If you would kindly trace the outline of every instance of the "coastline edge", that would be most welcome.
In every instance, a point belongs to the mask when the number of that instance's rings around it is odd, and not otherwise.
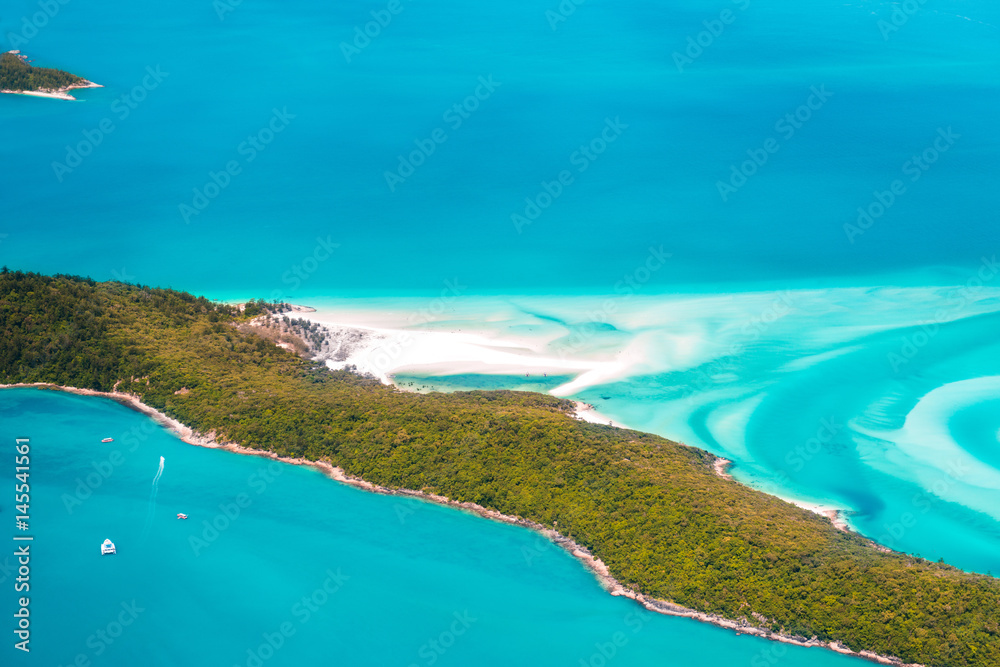
[[[303,458],[282,457],[272,452],[250,448],[234,443],[222,443],[215,439],[214,432],[202,434],[141,401],[137,395],[114,391],[108,392],[44,383],[17,383],[13,384],[0,384],[0,389],[23,388],[56,390],[78,395],[108,398],[149,417],[187,444],[244,455],[249,455],[316,469],[333,481],[378,494],[415,498],[465,511],[487,519],[527,528],[543,536],[581,562],[595,577],[603,589],[611,595],[632,599],[649,611],[671,616],[689,618],[743,634],[804,647],[824,648],[840,654],[866,659],[881,664],[899,667],[927,667],[919,663],[906,663],[894,656],[886,656],[863,650],[856,652],[834,640],[827,642],[777,633],[743,622],[687,608],[669,601],[648,597],[626,587],[611,575],[606,565],[586,548],[558,532],[539,523],[515,516],[503,514],[471,502],[459,502],[446,497],[410,489],[397,489],[377,485],[347,473],[327,461],[314,461]],[[721,459],[716,459],[716,472],[724,472],[728,461],[720,466]]]

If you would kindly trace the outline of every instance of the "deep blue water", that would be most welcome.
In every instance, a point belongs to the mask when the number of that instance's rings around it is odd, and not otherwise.
[[[458,280],[468,292],[607,291],[644,260],[651,245],[673,255],[653,282],[664,289],[696,283],[724,283],[733,290],[755,281],[832,283],[880,274],[898,282],[916,270],[948,282],[954,267],[970,268],[997,249],[997,193],[991,180],[1000,145],[997,123],[1000,7],[984,1],[945,0],[924,6],[884,40],[879,21],[890,20],[896,3],[768,0],[664,3],[589,1],[553,29],[546,14],[559,5],[548,0],[522,0],[483,7],[442,0],[399,5],[404,9],[349,63],[341,50],[385,3],[243,2],[219,18],[218,3],[202,2],[156,7],[124,2],[68,2],[25,44],[23,17],[39,11],[36,2],[17,0],[5,4],[0,31],[38,64],[67,68],[106,86],[80,92],[78,104],[5,95],[0,101],[3,215],[0,260],[15,268],[126,278],[213,294],[316,296],[365,292],[437,291],[445,280]],[[843,228],[898,178],[906,192],[852,244]],[[440,127],[447,139],[392,193],[384,175]],[[779,150],[725,203],[716,185],[773,138]],[[520,234],[510,218],[567,170],[574,181]],[[179,209],[232,160],[240,171],[187,225]],[[960,137],[914,183],[903,166],[949,128]],[[673,54],[682,52],[726,10],[732,23],[679,72]],[[592,161],[578,150],[601,136],[607,118],[629,126]],[[243,142],[268,127],[275,109],[294,115],[260,152]],[[67,148],[101,141],[69,174],[52,165],[67,162]],[[313,264],[319,238],[341,245]],[[464,118],[450,110],[477,92],[481,95]],[[167,74],[161,81],[147,77],[147,66]],[[98,131],[104,118],[114,126],[110,134]],[[833,95],[811,100],[813,87]],[[483,89],[480,76],[500,85]]]
[[[554,0],[526,0],[479,6],[446,1],[409,3],[348,61],[344,48],[388,3],[201,2],[166,5],[70,0],[45,17],[37,1],[10,0],[0,16],[0,37],[41,65],[67,69],[104,85],[67,102],[0,94],[0,265],[176,287],[217,298],[275,297],[302,303],[346,296],[464,295],[551,296],[545,307],[520,310],[517,336],[534,329],[556,331],[550,350],[611,356],[635,343],[637,363],[574,393],[620,422],[700,445],[734,460],[738,479],[783,496],[848,508],[855,528],[894,547],[980,571],[998,570],[998,428],[995,385],[967,384],[996,376],[996,274],[974,283],[998,251],[996,166],[1000,152],[1000,6],[980,0],[934,0],[907,16],[897,3],[769,0],[661,3],[590,0],[559,21]],[[68,662],[123,600],[148,595],[151,612],[98,664],[177,664],[195,643],[205,664],[238,664],[247,647],[286,618],[295,600],[320,585],[327,566],[353,567],[360,585],[273,661],[292,664],[342,650],[347,664],[421,663],[420,645],[441,632],[451,614],[478,602],[491,630],[441,660],[507,663],[525,654],[574,665],[620,626],[632,606],[605,597],[582,569],[557,551],[546,566],[526,570],[504,549],[534,538],[437,508],[421,509],[424,533],[411,537],[395,522],[392,502],[334,486],[313,472],[292,468],[213,549],[194,560],[169,504],[208,513],[240,491],[261,462],[183,447],[161,434],[144,442],[100,495],[71,516],[57,500],[100,455],[86,416],[97,410],[100,424],[142,421],[97,401],[3,395],[4,419],[45,443],[37,473],[51,476],[38,496],[39,542],[39,644],[46,665]],[[672,664],[745,664],[768,646],[686,622],[659,619],[631,643],[636,664],[671,655]],[[610,294],[638,312],[576,342],[591,316],[560,311],[563,297]],[[409,377],[444,389],[499,386],[550,391],[552,383],[509,373],[485,378],[467,369],[444,378]],[[778,296],[725,297],[734,292],[811,288],[776,325],[759,326]],[[159,455],[167,455],[155,530],[142,542],[150,481]],[[815,437],[825,418],[843,426],[800,466],[794,451]],[[941,326],[901,367],[891,361],[930,322]],[[90,555],[112,531],[125,548],[113,564]],[[670,300],[678,293],[724,296],[686,308]],[[928,285],[967,288],[959,292],[890,289]],[[457,537],[481,530],[483,551]],[[632,294],[662,296],[635,309]],[[840,659],[810,651],[809,665]],[[341,505],[366,523],[330,512]],[[80,573],[64,566],[79,553]],[[472,599],[469,589],[502,596]],[[908,511],[917,523],[896,529]]]

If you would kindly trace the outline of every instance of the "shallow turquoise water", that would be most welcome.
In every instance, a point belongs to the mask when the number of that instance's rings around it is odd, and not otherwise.
[[[602,653],[614,652],[614,664],[726,665],[776,659],[791,667],[852,665],[861,663],[820,649],[801,649],[747,637],[692,621],[649,614],[629,600],[608,596],[576,560],[528,531],[423,502],[375,495],[337,484],[314,470],[186,445],[141,415],[108,400],[37,390],[0,390],[0,432],[10,453],[14,437],[30,436],[32,450],[31,545],[32,650],[30,657],[15,651],[7,640],[0,649],[4,665],[69,665],[81,654],[95,665],[255,665],[251,652],[268,664],[422,665],[601,664]],[[147,535],[152,483],[162,455],[165,462]],[[117,543],[117,556],[101,557],[98,546],[107,537]],[[13,484],[11,456],[0,470],[0,486]],[[5,502],[0,517],[7,526],[13,522],[13,509]],[[13,613],[12,595],[3,595],[0,610]],[[267,636],[281,647],[271,653],[266,647]],[[176,512],[188,513],[189,521],[177,521]]]
[[[438,391],[443,392],[505,389],[515,391],[547,392],[571,380],[573,375],[556,375],[544,376],[540,374],[530,375],[487,375],[477,374],[439,375],[427,375],[402,373],[394,376],[393,383],[408,390],[424,392]]]
[[[975,273],[961,287],[794,290],[761,293],[582,297],[455,298],[432,322],[419,317],[409,331],[480,331],[489,336],[485,351],[505,343],[522,352],[520,376],[509,366],[455,358],[466,374],[446,375],[447,369],[404,365],[394,372],[397,383],[445,390],[503,388],[539,390],[584,401],[618,425],[657,433],[733,460],[733,475],[753,487],[808,505],[842,509],[853,528],[889,547],[979,572],[1000,573],[1000,351],[995,334],[1000,318],[1000,272],[980,285]],[[566,358],[589,366],[558,386],[544,385],[541,370]],[[364,300],[315,301],[321,318],[365,308]],[[362,367],[394,357],[387,343],[352,361]],[[396,312],[419,312],[428,308],[426,299],[396,300]],[[375,313],[389,312],[385,303],[370,304]]]
[[[969,443],[968,451],[985,464],[1000,469],[1000,431],[995,427],[996,415],[1000,413],[1000,400],[991,400],[976,404],[956,414],[949,425],[955,437]]]
[[[590,0],[553,30],[546,16],[559,2],[522,0],[472,8],[452,0],[410,4],[350,63],[341,48],[385,3],[241,2],[221,20],[210,1],[155,8],[119,0],[68,2],[25,44],[15,38],[38,7],[36,0],[11,0],[0,20],[0,35],[43,65],[65,67],[105,85],[71,102],[0,96],[0,158],[18,168],[4,171],[1,261],[17,268],[116,277],[214,294],[297,298],[363,292],[438,291],[446,280],[459,280],[468,293],[609,291],[644,262],[651,245],[673,255],[646,287],[722,283],[735,290],[755,281],[840,281],[862,276],[931,272],[935,280],[954,278],[952,267],[970,268],[997,249],[997,193],[991,181],[1000,146],[997,123],[1000,6],[983,0],[935,0],[884,39],[878,21],[889,19],[898,3],[776,0],[653,3]],[[908,189],[863,236],[850,242],[843,228],[897,177]],[[716,185],[771,138],[781,147],[726,203]],[[510,219],[566,169],[575,181],[520,234]],[[448,137],[393,193],[384,175],[439,127]],[[678,72],[673,58],[727,8],[736,19],[691,65]],[[198,215],[185,221],[180,210],[233,160],[241,170]],[[903,164],[932,146],[941,127],[962,135],[913,183]],[[447,110],[466,101],[491,74],[500,85],[457,128]],[[594,161],[573,154],[600,136],[608,117],[629,125]],[[824,85],[832,94],[791,137],[782,122]],[[259,151],[242,144],[285,109],[295,117]],[[98,143],[71,173],[55,172],[71,146]],[[87,140],[106,118],[114,131]],[[131,107],[119,100],[145,82]],[[147,66],[167,74],[160,82],[148,77]],[[316,239],[339,243],[331,252]]]
[[[0,95],[0,198],[0,265],[177,287],[219,298],[273,297],[314,303],[331,296],[379,295],[387,309],[403,295],[527,294],[552,298],[540,306],[512,301],[521,318],[510,334],[556,331],[551,349],[596,356],[635,344],[639,363],[573,394],[622,423],[699,445],[735,460],[737,478],[771,492],[847,508],[857,529],[903,550],[979,571],[1000,571],[996,389],[963,390],[967,381],[997,376],[995,275],[970,299],[953,293],[893,291],[889,286],[968,285],[1000,244],[994,169],[999,157],[1000,6],[980,0],[934,0],[906,19],[898,31],[881,32],[899,3],[767,0],[669,3],[589,1],[553,29],[546,14],[557,2],[522,0],[474,8],[448,0],[410,4],[348,63],[341,47],[382,3],[242,2],[220,17],[211,2],[163,6],[72,0],[33,33],[23,27],[40,8],[35,0],[13,0],[0,16],[0,36],[42,65],[66,68],[106,86],[78,93],[78,104]],[[98,456],[92,437],[70,437],[83,405],[52,398],[44,418],[23,402],[5,412],[59,452],[37,471],[54,476],[37,509],[53,526],[40,557],[41,603],[74,605],[71,616],[51,611],[38,636],[69,637],[77,647],[44,659],[68,662],[121,600],[142,592],[159,601],[116,646],[124,665],[144,650],[169,665],[197,643],[207,664],[238,663],[248,646],[281,622],[296,598],[318,587],[329,561],[353,563],[366,594],[344,587],[342,613],[323,608],[322,641],[290,642],[274,662],[333,648],[361,665],[390,650],[379,637],[393,632],[392,661],[421,664],[421,643],[441,632],[450,613],[471,604],[443,576],[455,562],[392,552],[395,544],[475,549],[456,540],[473,520],[431,507],[426,535],[408,537],[384,498],[360,500],[310,472],[290,469],[274,482],[275,512],[264,512],[264,498],[196,561],[165,539],[189,527],[169,520],[179,500],[193,517],[243,490],[259,462],[181,447],[161,434],[144,443],[104,488],[115,493],[66,516],[56,497]],[[617,628],[630,607],[604,597],[569,558],[554,553],[543,577],[495,545],[474,557],[503,580],[488,640],[469,633],[442,662],[475,645],[479,662],[531,652],[574,663]],[[649,663],[664,654],[696,665],[695,645],[706,644],[717,663],[749,662],[760,644],[684,622],[660,619],[664,632],[641,633],[627,647]],[[641,315],[593,333],[592,316],[561,304],[579,297],[629,299],[628,280],[649,303]],[[334,512],[305,527],[314,506],[294,503],[298,488],[334,499],[382,530],[337,534]],[[112,529],[123,549],[114,566],[99,559],[79,578],[56,565],[67,553],[88,552]],[[441,127],[448,136],[415,172],[391,192],[384,174]],[[775,136],[781,147],[725,202],[717,185]],[[737,18],[681,73],[673,59],[727,8]],[[520,234],[512,221],[564,169],[574,181]],[[861,236],[844,230],[899,178],[907,189]],[[609,118],[629,126],[582,172],[578,149],[600,135]],[[144,544],[140,539],[159,454],[168,457],[158,501],[161,520]],[[833,93],[791,137],[777,125],[823,87]],[[552,389],[548,384],[466,375],[434,386]],[[902,366],[891,362],[943,307],[949,321]],[[499,84],[457,128],[447,111],[492,77]],[[959,137],[914,181],[911,161],[950,129]],[[761,322],[785,289],[817,288],[766,328]],[[222,579],[229,596],[185,592],[187,603],[169,599],[173,580],[210,590]],[[830,419],[841,427],[807,459],[797,454]],[[182,213],[213,181],[226,183],[196,216]],[[719,296],[718,300],[681,310],[672,294]],[[247,137],[272,128],[282,127],[265,148],[248,150]],[[656,271],[642,273],[656,253],[671,255]],[[299,537],[292,568],[282,539]],[[90,152],[67,173],[68,151]],[[517,596],[535,600],[522,624]],[[417,571],[441,574],[426,589]],[[779,290],[778,296],[748,296],[753,289]],[[873,287],[843,296],[834,287]],[[522,535],[493,525],[495,535]]]

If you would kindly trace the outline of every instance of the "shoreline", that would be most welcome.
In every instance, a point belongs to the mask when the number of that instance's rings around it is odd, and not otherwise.
[[[732,465],[732,461],[721,457],[717,457],[713,465],[713,468],[717,476],[730,481],[735,481],[732,475],[728,473],[728,469]]]
[[[324,317],[307,317],[311,313],[318,313],[317,309],[289,303],[291,313],[307,315],[304,319],[321,325],[326,343],[337,345],[334,354],[325,351],[308,357],[315,361],[321,361],[330,369],[354,368],[356,373],[372,375],[380,381],[401,391],[417,391],[396,382],[396,373],[419,370],[436,370],[441,375],[472,373],[484,375],[561,372],[572,371],[578,376],[568,383],[541,393],[571,400],[576,405],[571,417],[585,422],[619,428],[630,428],[597,411],[595,406],[569,397],[562,389],[598,369],[608,362],[560,359],[544,356],[534,347],[538,342],[516,337],[506,340],[487,336],[485,332],[464,331],[460,329],[445,331],[425,331],[373,326],[371,322],[360,324],[331,321]],[[448,359],[445,350],[452,351],[457,348],[463,349],[459,356]],[[279,320],[288,313],[270,316],[272,320]]]
[[[75,84],[67,87],[54,90],[44,89],[33,91],[0,90],[0,93],[8,94],[12,94],[63,100],[78,101],[77,98],[69,94],[69,90],[93,88],[100,88],[104,86],[85,80],[80,84]]]
[[[227,451],[235,454],[255,456],[289,464],[309,467],[317,470],[336,482],[378,494],[416,498],[468,512],[483,518],[526,528],[541,535],[557,546],[562,548],[579,561],[595,576],[602,588],[612,596],[629,598],[650,611],[670,616],[688,618],[744,634],[803,647],[824,648],[838,653],[898,667],[926,667],[918,663],[903,663],[900,659],[863,650],[855,652],[836,641],[829,642],[778,633],[743,622],[687,608],[669,601],[649,597],[628,588],[612,576],[606,565],[586,548],[553,529],[533,521],[492,510],[471,502],[460,502],[438,495],[416,490],[385,487],[348,474],[342,469],[326,461],[314,461],[303,458],[282,457],[272,452],[250,448],[234,443],[222,443],[216,439],[214,431],[202,434],[141,401],[137,395],[114,391],[108,392],[44,383],[0,384],[0,389],[22,388],[55,390],[78,395],[108,398],[147,416],[168,429],[182,441],[190,445]],[[728,460],[717,458],[713,468],[723,477]]]
[[[317,356],[314,360],[322,361],[334,370],[352,366],[360,373],[373,375],[384,384],[396,386],[391,377],[403,372],[422,372],[430,375],[477,374],[487,375],[572,374],[574,379],[545,393],[559,397],[569,397],[581,382],[586,386],[621,371],[621,361],[567,357],[545,349],[549,339],[520,335],[500,336],[495,332],[468,327],[433,328],[431,319],[408,321],[397,313],[365,313],[311,309],[293,304],[293,312],[304,314],[303,318],[324,328],[326,341],[335,353],[332,357]]]
[[[792,502],[799,507],[826,517],[830,520],[834,527],[843,532],[857,532],[852,530],[850,526],[843,517],[843,510],[835,508],[828,508],[824,506],[816,506],[803,503]]]
[[[803,509],[826,517],[837,530],[856,533],[843,516],[844,510],[821,505],[807,503],[775,494],[769,494]],[[721,478],[739,483],[728,471],[733,464],[731,460],[716,456],[713,466],[714,473]],[[882,546],[873,542],[877,549]]]
[[[620,428],[629,428],[620,424],[616,424],[608,417],[598,412],[594,406],[581,401],[574,401],[575,409],[571,416],[581,421]]]
[[[355,316],[345,318],[343,313],[332,312],[304,319],[321,324],[326,340],[338,340],[338,351],[344,350],[343,335],[353,335],[346,354],[335,361],[322,354],[312,358],[325,364],[328,368],[341,369],[354,365],[355,372],[374,375],[383,383],[402,391],[416,391],[395,382],[396,372],[421,368],[439,370],[443,374],[468,372],[488,375],[496,370],[497,359],[487,356],[499,348],[518,354],[516,363],[531,364],[530,370],[535,373],[556,370],[545,363],[554,361],[541,356],[529,356],[524,352],[538,352],[529,340],[516,337],[506,340],[484,338],[485,334],[458,330],[426,332],[395,328],[391,322],[378,322],[380,318],[369,313],[368,317],[377,320],[358,323]],[[575,369],[579,375],[571,381],[544,393],[572,400],[575,406],[572,417],[580,421],[619,428],[630,429],[597,411],[593,405],[571,398],[564,389],[572,386],[588,375],[596,372],[601,362],[581,362],[581,367]],[[827,518],[836,529],[845,532],[854,532],[845,518],[843,509],[798,500],[776,494],[771,494],[789,503]],[[712,468],[718,476],[729,481],[738,481],[727,471],[733,462],[718,456]],[[448,343],[467,344],[467,356],[445,360],[448,355],[442,351]],[[424,340],[434,336],[438,345],[421,349],[404,363],[399,363],[407,351],[414,352],[422,335]],[[318,313],[317,309],[289,303],[292,313]],[[381,355],[374,365],[367,359],[384,348],[392,351]],[[526,368],[517,368],[518,374]],[[333,320],[324,315],[334,315]]]
[[[56,89],[40,89],[31,91],[2,89],[0,93],[9,94],[14,94],[55,99],[76,101],[78,99],[69,94],[69,90],[92,88],[99,88],[104,86],[92,82],[81,77],[78,77],[80,82]],[[21,54],[20,50],[9,50],[4,54],[11,54],[18,58],[22,63],[30,67],[30,63],[25,55]]]

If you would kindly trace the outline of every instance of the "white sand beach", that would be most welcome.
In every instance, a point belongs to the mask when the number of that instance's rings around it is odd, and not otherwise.
[[[525,336],[507,336],[460,330],[429,330],[409,327],[398,322],[392,322],[389,314],[376,314],[362,321],[348,313],[334,313],[319,311],[305,316],[311,321],[320,323],[331,331],[341,358],[326,361],[331,368],[341,368],[352,365],[360,372],[370,373],[387,384],[391,384],[391,376],[402,371],[419,372],[434,375],[470,373],[516,375],[567,374],[607,376],[621,370],[620,361],[554,356],[543,349],[545,342]],[[554,389],[554,395],[571,394],[572,387]]]
[[[359,373],[370,374],[386,384],[393,384],[396,374],[407,373],[434,376],[473,374],[535,377],[548,375],[573,376],[572,380],[554,388],[548,393],[566,398],[579,389],[627,373],[629,365],[636,361],[627,354],[562,354],[553,352],[553,338],[549,331],[513,332],[498,333],[498,329],[490,329],[463,318],[435,321],[414,318],[411,312],[316,308],[315,313],[297,305],[293,313],[326,327],[330,350],[321,357],[330,368],[341,369],[352,367]],[[576,418],[596,424],[624,426],[597,411],[593,405],[577,402]]]
[[[669,357],[679,369],[694,364],[705,356],[706,339],[702,332],[681,333],[657,344],[637,336],[621,341],[621,348],[609,348],[598,334],[580,339],[568,348],[560,346],[560,337],[565,336],[565,324],[549,326],[534,321],[530,327],[521,313],[515,313],[499,299],[489,300],[489,314],[482,318],[477,311],[484,305],[463,303],[435,316],[422,315],[407,299],[378,310],[359,308],[353,303],[339,309],[321,305],[313,311],[297,306],[294,314],[324,325],[331,333],[336,352],[324,361],[333,369],[352,367],[392,385],[396,374],[410,373],[433,376],[464,374],[539,375],[544,373],[576,376],[571,380],[550,390],[550,394],[569,398],[586,388],[653,366],[652,356],[661,357],[665,346],[673,349]],[[851,531],[844,509],[778,493],[779,498],[827,518],[841,531]],[[615,324],[624,329],[625,320],[633,331],[650,325],[648,304],[635,301],[618,311]],[[575,417],[591,423],[629,428],[584,402],[576,401]],[[689,296],[672,300],[677,312],[694,311],[700,314],[709,298]],[[729,471],[730,461],[719,458],[714,468],[721,477],[733,479]],[[773,295],[750,295],[750,300],[766,306],[774,301]],[[582,300],[563,311],[582,310],[586,302]],[[713,298],[715,306],[732,308],[734,304]]]
[[[104,87],[102,85],[87,81],[83,83],[78,84],[55,90],[22,91],[8,90],[0,90],[0,93],[21,95],[54,99],[77,101],[77,98],[69,94],[68,91],[77,89],[98,88]]]

